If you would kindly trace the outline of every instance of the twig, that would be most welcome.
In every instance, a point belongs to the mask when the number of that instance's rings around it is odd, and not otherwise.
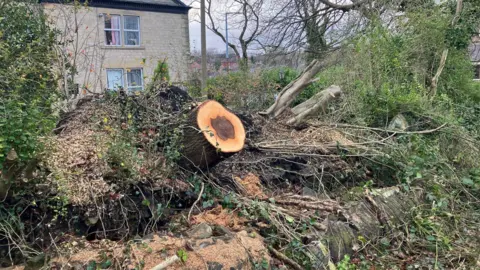
[[[166,259],[166,260],[152,268],[149,270],[162,270],[166,268],[176,262],[180,260],[180,258],[176,255],[174,255],[170,257]]]
[[[284,262],[288,264],[294,269],[299,270],[303,270],[304,268],[294,261],[282,253],[270,246],[268,246],[268,250],[276,257]]]
[[[190,223],[191,214],[193,210],[193,209],[200,200],[204,190],[204,184],[202,181],[201,185],[201,189],[199,195],[197,199],[194,203],[190,209],[190,210],[188,214],[187,221]]]
[[[384,132],[390,133],[403,134],[427,134],[435,132],[441,129],[447,125],[447,123],[445,123],[438,127],[433,129],[428,130],[416,131],[405,131],[391,130],[379,128],[370,127],[354,125],[346,124],[341,124],[337,123],[333,124],[327,123],[322,123],[320,124],[312,124],[310,125],[314,127],[329,126],[337,128],[351,128],[368,130]]]

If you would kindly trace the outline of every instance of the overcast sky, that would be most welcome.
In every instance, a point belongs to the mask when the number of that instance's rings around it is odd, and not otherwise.
[[[199,20],[199,8],[195,8],[198,6],[198,3],[191,4],[184,0],[185,3],[193,7],[189,13],[189,18],[190,22],[189,24],[190,40],[190,44],[191,52],[195,51],[200,52],[201,48],[201,30]],[[220,52],[225,52],[226,48],[225,42],[223,42],[221,38],[207,28],[207,34],[206,32],[207,42],[207,49],[216,49]],[[229,37],[232,38],[238,35],[239,31],[235,29],[229,29]],[[225,35],[224,31],[224,27],[225,21],[220,21],[219,24],[220,31]],[[230,47],[229,52],[233,53]],[[207,17],[207,23],[208,21],[208,15]]]
[[[190,44],[191,52],[194,52],[196,49],[199,53],[200,52],[201,46],[201,31],[200,24],[197,22],[191,21],[189,26],[190,32]],[[221,39],[221,38],[214,34],[214,33],[207,29],[207,49],[214,48],[218,50],[220,52],[225,52],[225,44]]]

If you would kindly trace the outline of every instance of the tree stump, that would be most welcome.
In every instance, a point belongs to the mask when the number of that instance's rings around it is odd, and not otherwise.
[[[244,146],[246,135],[244,127],[241,121],[237,116],[217,102],[212,100],[207,100],[190,113],[187,119],[187,123],[183,130],[183,143],[181,165],[187,167],[192,168],[192,167],[201,169],[213,166],[223,158],[233,154],[242,150]]]

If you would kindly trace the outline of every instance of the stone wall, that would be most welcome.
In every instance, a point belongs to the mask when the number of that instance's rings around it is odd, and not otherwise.
[[[121,68],[125,70],[133,68],[143,68],[144,86],[148,83],[158,62],[166,58],[169,65],[171,81],[178,82],[186,80],[190,56],[189,51],[189,44],[188,15],[157,12],[90,7],[78,7],[75,12],[73,6],[60,4],[44,3],[43,7],[51,22],[60,31],[60,39],[69,40],[63,49],[72,64],[74,61],[78,71],[74,82],[79,84],[81,95],[90,92],[100,93],[107,87],[106,68]],[[105,46],[104,14],[117,15],[131,15],[140,17],[140,47],[129,47],[123,46],[119,47]],[[75,19],[78,26],[78,32],[75,31]]]

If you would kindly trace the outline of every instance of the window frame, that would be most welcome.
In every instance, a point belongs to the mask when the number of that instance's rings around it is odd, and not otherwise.
[[[143,68],[128,68],[124,71],[126,71],[126,77],[125,75],[126,84],[126,88],[128,93],[132,93],[138,91],[144,91],[144,81],[143,72]],[[134,70],[140,70],[141,86],[130,86],[128,80],[128,73]],[[141,87],[141,89],[137,90],[130,90],[130,88],[138,88]]]
[[[124,90],[125,88],[125,73],[123,68],[107,68],[106,71],[107,87],[105,88],[111,91],[117,91],[119,90],[118,86],[117,89],[110,89],[109,86],[109,77],[108,75],[109,71],[121,71],[122,76],[121,79],[122,84],[121,86]]]
[[[127,47],[138,47],[141,45],[141,41],[140,20],[140,16],[132,15],[123,15],[122,18],[123,23],[122,24],[123,31],[124,33],[123,37],[122,42],[123,40],[123,45]],[[125,33],[126,32],[137,32],[138,34],[138,44],[136,45],[130,45],[126,44],[125,39],[127,36]],[[131,29],[126,29],[125,26],[126,20],[125,22],[125,17],[133,17],[137,18],[138,28],[137,30]]]
[[[103,21],[104,29],[105,46],[114,47],[119,47],[123,46],[123,22],[122,24],[123,19],[122,18],[123,16],[119,14],[106,14],[105,12],[103,17],[104,17]],[[117,30],[120,34],[119,41],[120,39],[120,44],[118,45],[111,45],[107,43],[106,32],[108,31],[113,32],[117,32]],[[110,28],[106,28],[105,25],[105,21],[107,17],[108,16],[112,17],[113,16],[117,16],[120,18],[119,23],[119,27],[118,29]]]
[[[144,91],[145,89],[145,85],[143,68],[141,67],[136,67],[132,68],[106,68],[106,76],[107,82],[106,89],[110,90],[111,91],[117,91],[120,89],[110,89],[109,86],[109,79],[108,72],[111,71],[121,71],[122,77],[122,83],[121,87],[128,93],[133,93],[137,91]],[[128,74],[130,72],[134,70],[140,70],[141,85],[133,86],[129,86]],[[133,88],[138,88],[134,90],[130,89]]]
[[[474,76],[473,80],[476,81],[480,81],[480,62],[475,62],[473,63],[474,71]]]

